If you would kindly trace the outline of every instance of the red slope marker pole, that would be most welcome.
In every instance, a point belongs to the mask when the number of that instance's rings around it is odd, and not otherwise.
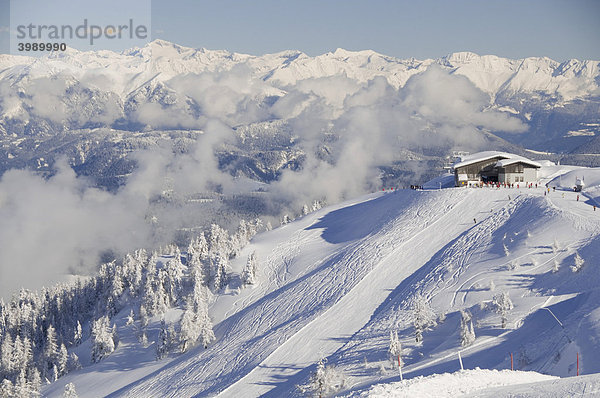
[[[513,355],[514,354],[510,353],[511,365],[511,371],[514,370],[513,365]]]
[[[577,376],[579,376],[579,353],[577,353]]]
[[[398,363],[400,378],[402,382],[403,380],[403,376],[401,366],[400,355],[398,355]]]

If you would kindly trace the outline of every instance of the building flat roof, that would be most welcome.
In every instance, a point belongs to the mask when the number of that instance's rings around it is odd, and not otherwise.
[[[453,164],[454,169],[497,158],[500,158],[496,165],[502,167],[517,163],[523,163],[538,168],[542,165],[519,155],[497,151],[483,151],[462,158],[460,162]]]
[[[480,152],[470,155],[463,157],[460,162],[454,163],[453,168],[457,168],[466,166],[488,160],[498,157],[506,159],[510,159],[512,157],[517,155],[510,154],[505,152],[493,151],[483,151],[485,152]]]
[[[538,168],[542,168],[541,164],[519,156],[514,158],[509,159],[505,159],[498,161],[496,165],[502,167],[517,163],[522,163]]]

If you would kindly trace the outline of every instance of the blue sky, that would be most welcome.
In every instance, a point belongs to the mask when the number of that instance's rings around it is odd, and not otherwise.
[[[186,46],[225,50],[254,54],[261,54],[296,48],[314,56],[340,47],[351,50],[369,49],[400,58],[433,58],[457,51],[471,51],[481,54],[494,54],[511,58],[520,58],[528,56],[547,56],[561,62],[569,58],[588,59],[600,59],[600,0],[509,0],[503,1],[485,0],[434,0],[404,1],[306,0],[302,1],[268,0],[247,1],[235,0],[206,1],[200,0],[179,0],[163,1],[153,0],[152,5],[152,38],[161,38]],[[7,14],[9,0],[0,0],[0,52],[7,52],[9,18]],[[57,16],[75,12],[65,5],[69,0],[50,2]],[[32,17],[38,12],[49,12],[31,8]]]

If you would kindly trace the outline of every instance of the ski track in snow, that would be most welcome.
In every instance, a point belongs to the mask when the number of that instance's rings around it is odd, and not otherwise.
[[[220,339],[210,349],[196,357],[170,367],[156,377],[160,385],[141,383],[126,393],[132,396],[143,396],[156,391],[167,396],[217,393],[225,385],[235,382],[253,370],[265,369],[261,362],[276,349],[280,352],[286,352],[282,345],[349,292],[393,250],[418,237],[425,223],[429,228],[438,220],[447,216],[448,210],[455,207],[459,200],[471,196],[472,192],[464,190],[455,190],[441,207],[438,201],[438,194],[412,192],[411,202],[416,208],[408,212],[402,212],[402,203],[397,203],[401,195],[389,194],[367,203],[367,206],[378,206],[377,200],[395,209],[393,214],[399,217],[383,216],[382,225],[373,225],[365,238],[348,244],[330,256],[326,262],[284,286],[275,290],[264,298],[226,320],[215,328]],[[294,258],[290,254],[295,252],[297,236],[293,236],[288,242],[276,249],[271,262],[283,252],[283,260]],[[327,352],[319,348],[315,350],[307,350],[305,364],[309,365]],[[290,367],[288,358],[280,367],[286,373],[297,371],[297,367]],[[194,380],[188,380],[178,371],[182,368],[195,375]],[[271,386],[250,384],[265,393]],[[198,369],[197,364],[206,361],[211,362],[203,369]],[[373,311],[368,310],[366,322]],[[334,343],[333,350],[343,342]],[[176,380],[171,380],[170,375],[177,375]],[[311,335],[312,340],[318,340],[317,336]],[[361,328],[364,323],[358,323],[356,327]],[[298,358],[293,358],[293,363],[298,363]],[[280,286],[281,279],[274,286]],[[281,249],[286,244],[288,249]],[[207,372],[216,376],[210,377]]]
[[[218,380],[193,372],[196,381],[192,390],[185,378],[179,377],[171,382],[169,374],[181,376],[176,365],[156,376],[170,389],[165,391],[153,383],[136,385],[129,393],[134,396],[140,396],[157,389],[168,396],[172,390],[185,395],[193,393],[208,394],[218,393],[222,386],[232,383],[221,396],[235,396],[241,392],[252,396],[264,394],[302,369],[340,348],[351,336],[368,322],[373,313],[387,297],[387,293],[426,262],[434,251],[428,230],[437,228],[446,232],[436,237],[438,249],[461,233],[474,227],[469,221],[484,214],[484,220],[489,217],[489,204],[477,197],[492,193],[478,190],[452,190],[440,194],[433,192],[413,192],[421,199],[404,212],[397,211],[398,217],[371,228],[375,232],[334,252],[319,268],[309,273],[307,282],[297,284],[303,275],[284,287],[284,277],[271,279],[271,286],[278,295],[262,302],[258,311],[246,311],[243,317],[235,322],[234,330],[220,337],[220,341],[227,341],[226,347],[220,347],[218,342],[211,351],[226,353],[218,361],[219,365],[210,365],[204,368],[202,373],[217,374]],[[295,233],[288,241],[277,246],[269,259],[271,274],[288,275],[290,263],[297,261],[299,233]],[[397,262],[391,260],[392,256],[410,256],[405,262],[412,265],[398,274]],[[389,201],[401,195],[389,194],[378,200]],[[317,345],[313,348],[298,352],[297,346]],[[260,341],[248,341],[247,335],[260,336]],[[461,202],[468,198],[471,206],[460,206]],[[345,313],[349,319],[335,320]],[[279,259],[279,263],[278,272],[272,270]],[[331,324],[339,324],[339,330],[332,329]],[[451,222],[456,219],[466,221],[461,223]],[[260,333],[264,329],[268,330],[268,334]]]

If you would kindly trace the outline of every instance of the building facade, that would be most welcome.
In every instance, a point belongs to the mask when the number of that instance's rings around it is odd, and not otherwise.
[[[534,183],[538,181],[538,172],[541,167],[539,163],[530,160],[521,156],[508,153],[492,151],[488,151],[466,156],[453,165],[456,186],[468,186],[479,185],[483,183],[521,184]]]

